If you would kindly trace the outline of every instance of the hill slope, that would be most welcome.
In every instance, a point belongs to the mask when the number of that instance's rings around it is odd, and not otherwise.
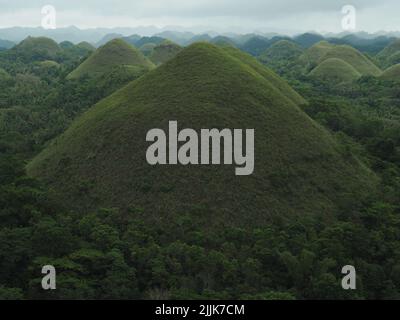
[[[154,67],[153,63],[146,58],[141,52],[124,41],[120,39],[114,39],[98,49],[76,69],[68,75],[68,79],[75,79],[87,75],[91,77],[97,77],[109,72],[114,68],[123,65],[133,66],[149,70]]]
[[[259,56],[260,61],[267,63],[286,61],[292,61],[298,58],[303,53],[303,49],[295,43],[291,41],[285,40],[281,40],[274,44],[263,53]]]
[[[10,50],[11,53],[19,57],[28,62],[32,61],[51,60],[55,59],[57,55],[62,51],[61,47],[53,40],[48,38],[42,37],[28,37]]]
[[[320,60],[320,63],[328,59],[333,58],[337,58],[342,60],[346,62],[355,68],[360,74],[365,75],[379,76],[383,72],[379,68],[364,55],[362,53],[348,45],[337,45],[330,49]]]
[[[396,81],[400,81],[400,64],[395,64],[397,65],[392,66],[384,71],[381,76],[381,78],[385,80]]]
[[[358,79],[362,76],[356,69],[346,62],[340,59],[334,58],[330,58],[320,63],[316,68],[311,71],[310,76],[316,79],[326,81],[331,81],[336,84],[344,83],[348,83]]]
[[[193,219],[200,219],[208,228],[215,224],[230,224],[240,226],[265,224],[273,218],[291,217],[296,214],[331,216],[344,198],[363,196],[354,192],[366,192],[365,186],[372,186],[374,179],[351,155],[343,155],[331,135],[314,122],[288,97],[295,95],[290,87],[283,93],[271,79],[283,82],[279,77],[271,73],[270,77],[261,75],[254,66],[261,65],[256,62],[242,61],[239,50],[228,50],[203,43],[193,45],[185,49],[173,59],[135,81],[93,107],[80,118],[61,136],[57,139],[28,165],[29,175],[40,177],[52,187],[66,206],[82,211],[99,206],[108,207],[119,207],[137,215],[141,215],[150,222],[161,225],[183,213],[189,213]],[[146,161],[146,151],[150,144],[145,141],[147,132],[155,127],[168,131],[169,120],[177,120],[179,128],[194,128],[198,133],[201,128],[255,129],[255,170],[253,175],[242,177],[235,176],[233,166],[150,166]]]
[[[350,46],[346,45],[334,45],[326,41],[321,41],[305,51],[303,55],[300,55],[299,62],[305,65],[308,69],[312,70],[313,69],[325,60],[333,58],[340,59],[351,65],[355,69],[362,75],[366,75],[379,76],[382,71],[371,61],[367,57],[357,50]]]
[[[170,41],[165,41],[160,44],[154,47],[151,54],[150,59],[155,65],[159,65],[164,63],[171,59],[179,53],[182,49],[182,47]]]

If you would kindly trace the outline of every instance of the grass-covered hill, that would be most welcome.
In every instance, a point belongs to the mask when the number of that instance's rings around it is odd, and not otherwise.
[[[388,67],[393,65],[394,64],[400,63],[400,39],[396,39],[376,55],[377,60],[381,63],[383,67]]]
[[[186,48],[174,58],[97,104],[76,121],[66,132],[54,141],[28,165],[29,175],[41,178],[50,185],[65,206],[82,211],[99,206],[121,208],[160,226],[181,214],[189,214],[193,219],[203,221],[209,228],[214,224],[227,224],[239,226],[266,224],[270,219],[288,217],[295,215],[317,215],[322,218],[332,216],[343,201],[349,198],[362,199],[363,194],[374,184],[374,176],[350,154],[342,150],[330,134],[308,117],[294,100],[298,95],[280,78],[247,55],[233,48],[222,48],[200,42]],[[198,131],[203,128],[255,129],[255,170],[253,175],[242,177],[235,175],[233,166],[150,166],[146,160],[146,151],[150,144],[145,141],[147,132],[155,127],[167,130],[170,119],[178,121],[179,128],[192,128]]]
[[[400,82],[400,64],[395,64],[397,65],[392,66],[387,69],[382,73],[381,78],[385,80],[394,81]]]
[[[160,44],[153,47],[150,57],[150,59],[155,65],[159,65],[164,63],[171,59],[179,53],[182,49],[182,47],[177,44],[167,40]],[[141,49],[142,53],[143,47],[142,45]],[[143,46],[147,46],[149,44],[147,44]]]
[[[120,66],[133,66],[147,70],[153,69],[154,64],[150,61],[138,50],[121,39],[114,39],[98,49],[76,69],[68,75],[68,79],[76,79],[85,76],[93,77],[94,78],[110,72],[114,68]]]
[[[320,61],[321,62],[330,58],[336,58],[341,59],[349,64],[355,68],[360,74],[365,75],[379,76],[382,72],[375,64],[359,51],[347,45],[337,45],[332,48],[324,55]]]
[[[62,49],[55,41],[49,38],[41,37],[28,37],[10,50],[9,54],[17,59],[21,59],[25,62],[39,61],[48,60],[54,60],[61,53]]]
[[[329,58],[321,63],[314,69],[311,71],[310,75],[312,78],[324,81],[328,81],[336,84],[349,83],[359,79],[361,75],[353,66],[346,62],[340,59],[336,58]]]
[[[154,49],[157,45],[153,43],[147,43],[143,45],[138,49],[147,57],[150,57],[153,52]]]
[[[292,61],[299,58],[303,52],[303,49],[299,45],[292,41],[286,40],[280,40],[274,44],[264,52],[260,55],[259,59],[264,63],[272,63],[277,62]]]
[[[326,41],[320,41],[309,48],[300,56],[299,61],[304,65],[308,67],[313,67],[317,66],[321,59],[333,48],[332,44]]]
[[[326,60],[333,58],[340,59],[351,65],[355,69],[362,75],[366,75],[379,76],[382,71],[375,64],[359,51],[347,45],[334,45],[325,41],[323,41],[316,44],[310,48],[305,51],[303,55],[300,56],[299,61],[305,65],[309,70],[313,69],[321,63]]]
[[[321,35],[313,33],[304,33],[293,38],[294,41],[302,47],[304,48],[308,48],[319,42],[323,41],[324,39],[325,38]]]

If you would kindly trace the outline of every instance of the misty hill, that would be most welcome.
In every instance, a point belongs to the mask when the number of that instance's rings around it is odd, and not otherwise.
[[[350,34],[343,37],[337,38],[330,38],[329,41],[334,44],[349,45],[362,52],[374,55],[379,52],[393,41],[392,37],[383,36],[379,36],[371,38],[363,38],[356,34]]]
[[[225,36],[219,36],[215,37],[209,42],[215,45],[224,46],[231,46],[235,47],[237,46],[235,42],[230,38]]]
[[[155,65],[159,65],[164,63],[176,56],[182,49],[182,47],[170,41],[167,40],[156,46],[154,46],[151,52],[150,59]],[[141,51],[143,52],[143,47],[150,44],[147,44],[141,47]]]
[[[115,39],[98,49],[76,69],[68,75],[68,79],[75,79],[87,75],[91,77],[97,77],[111,71],[114,67],[121,66],[130,66],[145,70],[149,70],[154,67],[153,63],[146,58],[140,51],[120,39]]]
[[[313,33],[306,33],[301,35],[300,35],[293,38],[293,41],[300,45],[300,46],[304,48],[308,48],[319,42],[324,40],[324,37],[321,35]]]
[[[29,164],[28,169],[30,175],[41,178],[51,186],[65,206],[81,211],[98,206],[119,207],[158,226],[185,213],[211,229],[215,224],[243,226],[266,224],[275,217],[280,219],[297,215],[317,215],[321,219],[335,215],[337,203],[350,196],[357,199],[373,185],[374,178],[354,157],[344,154],[330,134],[306,115],[292,97],[305,101],[279,77],[249,56],[233,48],[220,48],[203,42],[186,48],[174,58],[94,106]],[[256,134],[255,144],[256,156],[255,171],[252,176],[235,177],[232,166],[149,166],[144,155],[149,144],[145,140],[147,132],[155,127],[167,130],[169,120],[177,120],[179,128],[192,128],[197,131],[203,128],[253,128]]]
[[[321,63],[314,69],[311,71],[310,75],[311,77],[319,80],[326,81],[337,84],[349,83],[356,80],[361,77],[361,73],[358,72],[353,66],[346,62],[340,59],[336,58],[329,58]]]
[[[296,59],[298,59],[303,52],[303,49],[299,45],[292,41],[286,40],[280,40],[274,44],[264,52],[260,55],[259,59],[264,63],[268,64],[269,63],[275,63],[293,61]]]
[[[0,50],[4,50],[12,48],[12,47],[16,45],[15,44],[14,42],[8,40],[4,40],[0,39]]]

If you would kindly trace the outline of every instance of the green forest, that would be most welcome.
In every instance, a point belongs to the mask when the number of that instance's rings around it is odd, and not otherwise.
[[[48,38],[29,37],[13,47],[0,51],[0,299],[229,299],[260,300],[349,299],[400,299],[400,64],[400,45],[397,39],[356,41],[352,38],[332,39],[306,34],[298,38],[226,37],[198,37],[184,44],[158,37],[129,37],[109,40],[98,48],[88,43],[56,42]],[[145,161],[145,134],[150,128],[166,127],[170,119],[190,128],[256,128],[256,168],[253,176],[237,178],[229,167],[151,167]],[[57,271],[57,290],[43,291],[41,270],[43,265],[54,265]],[[357,271],[357,290],[343,290],[341,269],[346,265],[354,265]]]

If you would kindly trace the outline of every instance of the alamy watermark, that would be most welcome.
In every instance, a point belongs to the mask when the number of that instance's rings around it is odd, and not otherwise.
[[[42,16],[41,25],[43,29],[56,29],[57,27],[57,21],[56,23],[57,17],[57,13],[55,7],[51,5],[46,5],[42,7],[41,12]]]
[[[154,142],[148,149],[146,153],[147,162],[151,165],[177,165],[178,163],[182,165],[218,165],[222,164],[229,165],[236,164],[235,172],[237,176],[245,176],[253,174],[255,162],[254,157],[254,149],[255,129],[246,129],[244,138],[242,129],[225,129],[221,130],[215,129],[201,129],[200,136],[194,129],[184,129],[178,133],[178,125],[177,121],[170,121],[168,135],[161,129],[153,129],[148,132],[146,138],[146,142]],[[223,163],[221,160],[221,144],[223,141]],[[243,154],[243,141],[245,138],[245,154]],[[179,143],[183,144],[178,148]]]

